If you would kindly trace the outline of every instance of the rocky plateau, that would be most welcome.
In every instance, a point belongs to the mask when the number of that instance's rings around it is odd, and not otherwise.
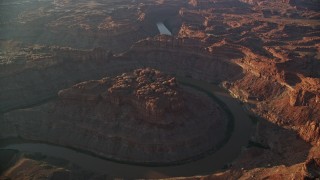
[[[93,80],[79,83],[70,88],[59,91],[57,100],[29,109],[13,111],[5,114],[1,128],[1,138],[18,136],[31,140],[44,141],[91,151],[109,158],[131,163],[152,164],[162,164],[183,161],[196,157],[202,154],[219,148],[225,139],[227,129],[228,119],[224,111],[209,97],[205,94],[180,85],[176,82],[175,78],[164,74],[156,70],[148,68],[134,70],[134,73],[126,73],[112,78],[106,77],[100,80]],[[41,131],[37,130],[41,126]],[[186,132],[189,136],[185,137]]]
[[[187,158],[211,148],[206,142],[213,140],[204,138],[210,135],[223,139],[217,132],[226,130],[211,131],[208,119],[213,111],[217,119],[226,119],[220,108],[204,94],[195,92],[192,88],[180,85],[173,77],[186,77],[217,84],[226,89],[243,107],[255,124],[255,131],[247,145],[235,160],[226,164],[225,168],[204,176],[182,177],[180,179],[315,179],[320,177],[320,23],[319,0],[199,0],[177,1],[161,0],[85,1],[59,0],[25,4],[23,0],[16,0],[11,3],[0,3],[0,108],[1,138],[22,136],[26,139],[44,141],[64,145],[69,145],[99,153],[101,144],[96,142],[103,139],[106,143],[115,145],[103,148],[103,155],[116,153],[124,161],[173,161]],[[27,157],[28,163],[20,161],[25,157],[12,158],[11,164],[4,173],[6,177],[20,179],[26,176],[12,170],[19,167],[36,167],[36,158]],[[150,138],[141,145],[136,145],[137,139],[129,141],[119,138],[135,134],[138,129],[130,127],[140,127],[144,131],[138,136],[148,136],[150,132],[159,133],[156,141],[161,143],[160,147],[150,146],[156,139]],[[168,142],[177,142],[186,128],[192,131],[202,128],[197,137],[189,137],[188,142],[175,147]],[[163,22],[174,36],[158,35],[156,22]],[[176,133],[176,138],[169,141],[164,132]],[[25,174],[35,174],[40,171],[36,169]],[[121,136],[113,138],[107,136],[113,133]],[[51,173],[56,171],[56,166],[51,166]],[[65,135],[58,138],[56,131]],[[188,147],[199,146],[199,151]],[[35,126],[43,130],[34,130]],[[145,151],[146,157],[140,154]],[[187,96],[191,93],[197,96]],[[9,7],[13,9],[4,11]]]

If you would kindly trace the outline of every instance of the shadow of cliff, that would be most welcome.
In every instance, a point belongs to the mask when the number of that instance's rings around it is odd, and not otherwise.
[[[17,159],[18,151],[14,150],[10,150],[2,149],[0,151],[0,180],[1,178],[1,177],[6,170],[11,166],[12,166]]]
[[[320,78],[320,70],[319,72],[320,66],[320,61],[316,60],[318,59],[312,58],[311,57],[307,59],[295,58],[289,61],[277,64],[277,68],[279,68],[279,69],[294,75],[297,76],[296,74],[301,74],[306,77],[316,78]]]
[[[235,161],[233,165],[230,169],[237,170],[243,169],[250,170],[257,168],[269,168],[282,165],[286,166],[290,166],[301,163],[305,162],[307,159],[309,151],[312,146],[307,142],[300,138],[298,134],[294,131],[289,129],[284,128],[265,119],[261,117],[255,116],[254,120],[256,124],[256,129],[255,133],[252,137],[247,147]]]

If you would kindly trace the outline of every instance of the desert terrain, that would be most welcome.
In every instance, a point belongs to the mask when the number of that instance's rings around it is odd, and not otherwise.
[[[316,0],[131,0],[13,0],[15,1],[0,1],[0,179],[98,179],[133,178],[152,179],[156,178],[183,179],[320,179],[320,2]],[[78,154],[79,158],[71,158],[71,154]],[[92,158],[86,161],[77,161],[86,158]],[[61,150],[61,157],[55,153]]]

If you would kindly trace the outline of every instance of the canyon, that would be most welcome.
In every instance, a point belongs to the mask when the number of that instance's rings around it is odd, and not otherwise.
[[[319,1],[213,0],[165,1],[150,1],[146,0],[106,2],[100,1],[78,2],[66,1],[43,2],[39,4],[29,4],[30,8],[38,11],[25,11],[15,18],[1,20],[0,61],[0,108],[1,138],[21,137],[28,140],[36,140],[83,149],[98,153],[96,149],[102,145],[81,135],[95,136],[98,132],[103,132],[95,140],[104,138],[110,130],[103,131],[99,120],[106,118],[106,113],[119,119],[115,114],[117,107],[135,107],[133,111],[126,112],[129,118],[123,118],[122,128],[127,128],[138,119],[154,128],[167,128],[174,133],[180,133],[170,129],[182,122],[184,113],[201,112],[192,114],[195,121],[193,128],[200,128],[197,141],[190,140],[188,145],[177,147],[177,152],[184,153],[161,154],[161,148],[153,148],[145,150],[143,146],[135,146],[129,160],[144,162],[155,161],[171,162],[194,156],[201,152],[188,148],[195,142],[202,143],[202,152],[211,148],[205,137],[207,132],[219,140],[223,139],[226,129],[218,128],[217,132],[209,130],[209,110],[214,111],[217,118],[227,119],[221,108],[203,93],[198,93],[196,97],[185,98],[185,93],[195,93],[192,87],[181,85],[172,77],[185,77],[218,85],[226,90],[239,102],[255,124],[254,132],[238,157],[221,169],[202,176],[182,177],[182,179],[288,179],[319,178],[320,138],[320,42]],[[123,98],[125,92],[137,87],[129,83],[132,75],[138,82],[137,73],[142,71],[150,72],[170,77],[167,81],[173,94],[178,94],[172,99],[161,96],[166,102],[161,102],[151,98],[146,102],[131,94]],[[11,169],[25,166],[36,167],[37,159],[18,153],[4,176],[19,178],[17,172]],[[171,31],[172,35],[158,35],[156,22],[162,22]],[[134,89],[144,97],[148,91],[163,84],[151,84],[143,89]],[[61,130],[61,134],[72,131],[79,136],[52,134],[54,127]],[[175,119],[166,118],[167,110],[174,115]],[[148,133],[153,128],[142,128],[141,133]],[[56,172],[59,165],[55,165],[48,174]],[[105,148],[104,157],[113,154]],[[120,155],[120,159],[128,161],[128,157]],[[165,144],[167,138],[163,135],[161,142]],[[173,147],[163,146],[166,152]],[[104,90],[109,89],[104,96],[100,87]],[[198,98],[199,106],[192,103]],[[110,12],[105,9],[112,4],[114,8],[109,8]],[[103,99],[108,99],[108,103],[102,103]],[[1,4],[1,8],[9,6]],[[227,124],[219,124],[225,128]],[[105,129],[113,129],[105,125]],[[126,154],[120,150],[118,154]],[[72,169],[67,165],[64,169]],[[140,154],[147,151],[145,156]],[[15,27],[19,31],[12,31]]]
[[[145,69],[137,69],[132,73],[125,73],[114,78],[106,77],[100,80],[88,81],[77,84],[68,89],[61,90],[58,94],[58,100],[33,108],[28,111],[15,111],[5,114],[1,128],[1,137],[3,138],[9,135],[12,137],[17,136],[27,139],[49,142],[90,151],[111,159],[139,164],[149,164],[153,165],[174,163],[187,160],[213,150],[218,149],[225,140],[225,135],[227,131],[228,118],[224,111],[207,96],[191,89],[178,85],[175,79],[156,70],[149,68]],[[185,137],[186,132],[190,133],[189,137]]]

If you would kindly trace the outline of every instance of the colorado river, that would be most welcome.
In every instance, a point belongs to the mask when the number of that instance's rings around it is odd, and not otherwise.
[[[157,25],[158,29],[160,33],[160,34],[171,35],[172,35],[172,34],[162,22],[158,22]]]
[[[226,105],[234,116],[234,129],[228,142],[216,152],[201,159],[183,165],[160,167],[149,167],[133,165],[123,164],[111,161],[105,160],[104,159],[71,149],[55,145],[51,145],[42,143],[18,143],[6,145],[2,148],[7,149],[13,149],[25,152],[39,152],[45,155],[65,159],[83,168],[94,172],[107,174],[111,176],[125,178],[161,178],[183,176],[205,175],[212,173],[217,170],[222,168],[226,164],[232,162],[240,153],[242,148],[248,144],[248,141],[253,128],[251,121],[239,103],[226,92],[217,86],[201,81],[195,80],[188,78],[179,78],[181,82],[195,86],[212,93]]]

